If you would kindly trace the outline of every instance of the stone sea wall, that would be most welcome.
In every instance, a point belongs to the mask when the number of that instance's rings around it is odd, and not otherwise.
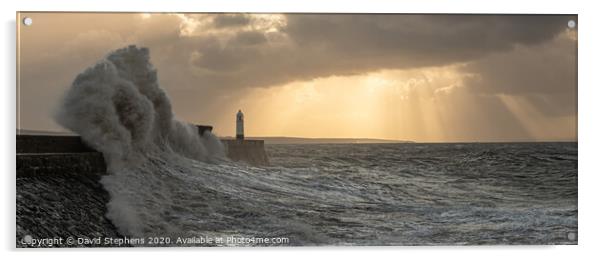
[[[78,136],[17,136],[16,179],[16,247],[29,247],[30,245],[21,243],[29,238],[37,239],[52,238],[90,238],[101,237],[122,238],[115,226],[106,217],[106,205],[109,200],[109,195],[98,181],[106,174],[106,168],[102,154],[91,149],[83,144]],[[61,247],[74,246],[65,244],[54,244],[53,247]]]
[[[29,247],[29,245],[21,242],[28,238],[38,239],[51,238],[122,238],[116,228],[106,216],[106,205],[109,201],[109,194],[98,181],[106,174],[106,165],[102,154],[85,145],[79,136],[25,135],[17,135],[16,178],[16,247]],[[269,165],[268,158],[265,151],[263,140],[222,140],[226,150],[226,154],[232,161],[242,161],[255,166]],[[211,127],[205,126],[199,126],[199,135],[206,131],[211,131]],[[53,246],[74,246],[65,244]]]

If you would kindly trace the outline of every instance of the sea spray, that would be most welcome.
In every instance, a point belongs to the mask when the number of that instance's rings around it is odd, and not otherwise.
[[[169,234],[182,232],[164,220],[170,218],[168,206],[174,206],[171,197],[176,188],[167,186],[165,178],[175,178],[168,174],[179,166],[190,164],[191,160],[203,162],[213,162],[223,160],[224,150],[219,139],[209,132],[199,135],[196,126],[175,120],[170,101],[157,82],[157,72],[150,62],[149,49],[130,46],[110,53],[107,57],[78,75],[65,95],[55,118],[58,123],[80,135],[85,142],[103,154],[110,174],[104,177],[101,182],[111,195],[107,215],[124,235],[146,235],[150,233]]]

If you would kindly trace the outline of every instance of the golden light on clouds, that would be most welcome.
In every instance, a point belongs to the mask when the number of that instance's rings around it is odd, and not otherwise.
[[[255,90],[238,102],[239,106],[245,108],[246,117],[254,123],[248,126],[249,135],[315,137],[327,137],[405,139],[429,141],[441,140],[445,134],[439,119],[441,112],[439,102],[446,101],[441,96],[460,86],[464,78],[470,76],[457,71],[457,66],[396,71],[387,71],[344,77],[337,76],[292,83],[279,87]]]
[[[180,20],[180,35],[187,37],[214,35],[221,38],[227,38],[232,37],[241,32],[251,32],[258,31],[267,34],[280,32],[286,25],[286,16],[279,14],[249,14],[245,16],[223,14],[217,16],[221,18],[216,21],[216,14],[182,14],[174,13],[172,14],[154,14],[154,16],[177,16]],[[151,14],[142,14],[144,18],[149,18]],[[239,22],[241,26],[230,26],[233,25],[238,25]]]

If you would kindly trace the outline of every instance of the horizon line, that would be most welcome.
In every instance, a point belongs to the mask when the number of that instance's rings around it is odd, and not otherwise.
[[[248,136],[244,138],[249,139],[272,138],[304,139],[317,140],[333,139],[334,140],[375,140],[392,142],[419,143],[533,143],[556,142],[574,142],[578,143],[578,139],[544,139],[538,140],[516,139],[494,140],[454,140],[424,141],[404,139],[374,138],[376,137],[307,137],[274,135],[276,136]],[[79,135],[72,132],[67,132],[47,130],[40,130],[20,129],[16,128],[16,135],[49,135],[53,134],[66,135]],[[236,137],[227,135],[223,136],[215,135],[219,138],[234,138]]]

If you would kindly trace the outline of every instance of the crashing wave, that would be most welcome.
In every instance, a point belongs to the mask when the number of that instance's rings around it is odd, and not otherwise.
[[[63,99],[59,110],[55,118],[58,123],[76,133],[88,144],[105,155],[109,175],[103,177],[101,182],[111,195],[107,215],[124,235],[144,235],[150,231],[159,232],[179,232],[167,224],[163,227],[149,227],[149,223],[165,223],[158,218],[165,218],[164,208],[170,205],[173,191],[166,184],[166,175],[179,165],[190,164],[190,160],[201,162],[216,162],[224,159],[224,149],[219,139],[207,130],[201,137],[195,126],[175,119],[170,100],[157,82],[157,72],[151,63],[148,49],[130,46],[112,52],[105,58],[78,75]],[[136,192],[145,196],[135,196]]]

